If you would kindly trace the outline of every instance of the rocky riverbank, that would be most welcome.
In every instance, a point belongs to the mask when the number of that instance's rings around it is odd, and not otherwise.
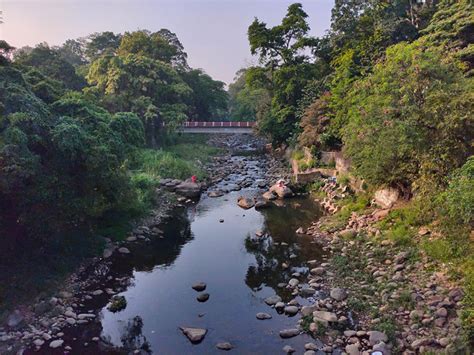
[[[463,290],[447,276],[447,270],[435,264],[417,250],[398,246],[391,240],[383,237],[377,224],[386,217],[389,211],[375,206],[364,213],[353,213],[346,223],[334,223],[334,216],[328,216],[316,222],[306,230],[300,229],[299,233],[312,236],[328,253],[328,258],[321,263],[307,261],[312,268],[307,279],[312,292],[318,292],[320,296],[313,306],[300,308],[301,316],[300,327],[321,339],[324,343],[323,351],[330,352],[338,348],[351,355],[368,354],[378,351],[383,354],[395,353],[399,354],[436,353],[460,354],[469,352],[462,340],[461,315]],[[335,212],[334,201],[345,197],[347,190],[329,181],[320,189],[326,193],[324,201],[331,213]],[[307,293],[297,279],[287,284],[298,293]],[[427,229],[421,228],[419,234],[429,233]],[[304,354],[314,354],[310,351]]]

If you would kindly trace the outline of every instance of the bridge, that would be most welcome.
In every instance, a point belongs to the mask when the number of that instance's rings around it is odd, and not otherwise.
[[[179,132],[186,133],[248,133],[252,133],[256,124],[255,122],[245,122],[223,121],[211,121],[207,122],[201,121],[186,121],[178,130]]]

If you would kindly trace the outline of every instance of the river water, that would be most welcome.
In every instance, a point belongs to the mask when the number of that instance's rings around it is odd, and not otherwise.
[[[307,260],[321,258],[321,248],[310,237],[296,235],[296,228],[309,226],[321,213],[318,205],[309,196],[277,201],[272,207],[258,211],[254,209],[243,210],[235,202],[240,195],[254,195],[261,192],[254,184],[240,191],[230,192],[221,197],[211,198],[204,194],[199,203],[177,209],[170,220],[162,226],[163,238],[156,238],[144,246],[138,243],[130,247],[131,255],[117,255],[107,270],[109,282],[101,288],[115,288],[118,282],[123,286],[119,295],[125,296],[128,305],[124,310],[114,313],[107,310],[107,296],[95,298],[84,304],[84,311],[96,310],[99,321],[72,328],[64,335],[65,343],[71,345],[73,353],[125,353],[139,349],[157,354],[210,354],[222,352],[214,346],[220,342],[229,342],[235,347],[230,353],[243,354],[276,354],[282,352],[282,347],[289,344],[302,353],[306,342],[315,340],[304,334],[290,339],[280,339],[279,330],[295,327],[301,315],[292,317],[282,314],[264,303],[264,298],[277,294],[286,302],[293,299],[290,290],[277,284],[287,283],[293,273],[300,272],[302,281],[308,271]],[[201,343],[193,344],[181,333],[180,326],[205,328],[209,331]],[[206,292],[210,294],[209,301],[202,303],[195,300],[198,293],[190,287],[199,280],[207,284]],[[233,159],[245,159],[256,181],[264,174],[258,161],[247,158],[233,157]],[[237,172],[220,183],[221,187],[243,180]],[[272,315],[272,319],[258,321],[255,314],[259,312],[266,312]],[[313,300],[296,297],[300,305],[308,304]],[[260,230],[267,235],[261,237],[255,236]],[[99,343],[90,340],[94,337],[100,337]],[[290,266],[284,269],[281,263],[286,263]]]

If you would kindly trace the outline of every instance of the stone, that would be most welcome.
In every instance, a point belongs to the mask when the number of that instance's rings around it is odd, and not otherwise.
[[[298,307],[296,306],[287,306],[284,308],[284,312],[289,315],[292,316],[292,315],[296,315],[298,312]]]
[[[316,306],[312,305],[313,306],[303,306],[301,310],[301,313],[303,317],[308,316],[313,314],[313,312],[317,310]]]
[[[262,312],[260,312],[256,314],[256,318],[260,320],[263,320],[270,319],[273,317],[270,314]]]
[[[49,345],[50,348],[54,349],[58,348],[62,346],[64,342],[65,341],[61,339],[57,339],[57,340],[52,341]]]
[[[205,302],[209,299],[210,295],[207,293],[201,293],[195,298],[200,302]]]
[[[92,319],[96,317],[96,315],[94,314],[86,313],[82,313],[84,314],[79,314],[77,317],[79,320]]]
[[[255,209],[258,209],[256,210],[267,208],[271,206],[271,205],[267,200],[261,199],[257,199],[255,203]]]
[[[280,331],[279,334],[281,338],[289,338],[294,337],[300,334],[300,332],[298,329],[294,328],[292,329],[285,329]]]
[[[189,340],[193,343],[197,343],[201,342],[204,338],[207,332],[207,329],[188,327],[180,327],[180,328],[184,335],[186,335]]]
[[[196,198],[200,196],[201,192],[201,185],[198,183],[189,182],[185,181],[176,186],[175,191],[177,193],[185,197],[190,198]]]
[[[110,258],[112,256],[114,249],[110,248],[106,248],[106,250],[105,248],[102,255],[104,259]]]
[[[377,190],[374,194],[374,200],[376,204],[383,208],[391,208],[399,198],[399,192],[397,189],[391,188],[385,188],[383,189]]]
[[[194,290],[200,292],[205,290],[207,286],[206,283],[202,282],[198,282],[194,284],[193,283],[192,287]]]
[[[317,322],[321,322],[327,324],[327,322],[336,322],[338,319],[336,314],[332,312],[324,311],[314,311],[313,313],[314,321]]]
[[[17,328],[21,327],[24,323],[25,321],[24,317],[20,311],[18,310],[13,311],[8,317],[7,322],[7,326],[11,328]]]
[[[275,305],[275,309],[280,310],[284,309],[285,305],[285,303],[283,302],[277,302]]]
[[[289,345],[287,345],[283,347],[283,351],[288,354],[294,353],[296,350],[292,347]]]
[[[326,270],[322,267],[316,267],[318,268],[314,268],[310,270],[311,274],[316,275],[323,275],[325,271]]]
[[[423,339],[418,339],[414,341],[410,344],[411,348],[416,349],[414,350],[418,349],[423,346],[429,344],[429,340],[425,338],[421,338]]]
[[[254,205],[254,200],[247,197],[241,196],[240,196],[237,201],[238,206],[244,209],[249,209],[253,207]]]
[[[386,334],[382,332],[378,331],[370,331],[366,333],[369,335],[369,342],[371,346],[372,346],[380,342],[387,342],[388,340],[388,338]]]
[[[129,249],[125,247],[122,247],[118,249],[118,252],[122,254],[130,254],[130,250]]]
[[[305,351],[303,355],[316,355],[316,352],[312,350],[309,350]]]
[[[273,192],[275,194],[280,198],[285,198],[292,197],[294,194],[291,189],[287,186],[283,185],[281,185],[277,183],[270,188],[269,192]]]
[[[274,295],[265,299],[264,301],[267,305],[271,306],[276,304],[282,300],[280,296],[276,295]]]
[[[316,344],[312,343],[306,343],[304,346],[305,350],[311,350],[315,351],[319,349],[318,348]]]
[[[35,339],[33,342],[34,345],[38,347],[41,347],[45,342],[44,340],[40,339]]]
[[[440,346],[445,347],[450,344],[450,339],[446,337],[439,339],[438,342]]]
[[[355,336],[357,332],[353,330],[348,330],[344,331],[344,336],[348,337],[349,338]]]
[[[347,354],[352,355],[359,355],[360,353],[359,349],[360,347],[359,343],[354,343],[356,344],[350,344],[345,347],[345,350]]]
[[[333,288],[332,290],[331,288],[330,294],[331,298],[335,299],[337,301],[342,301],[346,299],[347,297],[347,293],[345,289],[339,288]]]
[[[306,287],[308,286],[304,287],[300,290],[300,295],[303,297],[309,297],[314,295],[316,291],[313,287]]]
[[[96,296],[102,295],[104,293],[103,290],[97,289],[99,290],[96,290],[92,292],[91,291],[91,295]]]
[[[112,313],[118,312],[126,308],[127,304],[127,302],[124,296],[114,296],[111,301],[107,308],[110,312],[114,312]]]
[[[413,310],[412,312],[411,310],[409,317],[413,320],[421,320],[419,319],[423,318],[423,311],[419,310]]]
[[[439,317],[447,317],[448,313],[449,312],[445,309],[447,308],[442,307],[438,309],[437,309],[435,313],[436,316]]]
[[[228,351],[232,349],[233,347],[233,345],[231,343],[227,342],[223,342],[216,344],[216,348],[220,350]]]
[[[73,318],[66,318],[66,322],[70,325],[72,325],[76,324],[76,320]]]
[[[289,280],[288,285],[293,288],[297,286],[299,284],[299,280],[295,278],[293,278]]]
[[[272,192],[268,191],[266,192],[261,196],[265,199],[271,201],[277,199],[278,197],[277,195]]]
[[[214,190],[216,191],[212,191],[208,192],[208,196],[212,198],[215,198],[220,197],[224,195],[224,192],[220,190]]]

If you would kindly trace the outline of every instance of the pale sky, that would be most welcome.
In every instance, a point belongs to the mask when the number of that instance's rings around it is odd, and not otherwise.
[[[286,12],[288,5],[294,2],[300,2],[308,14],[312,35],[321,37],[329,27],[331,9],[335,0],[301,0],[297,1],[277,0],[0,0],[0,11],[3,11],[3,24],[0,24],[0,37],[17,48],[26,45],[33,46],[41,42],[47,42],[51,45],[60,45],[67,39],[86,36],[94,32],[111,31],[119,33],[141,29],[156,31],[162,28],[167,28],[178,35],[188,54],[188,63],[195,68],[202,68],[214,78],[228,83],[232,82],[235,72],[240,68],[256,62],[250,53],[247,38],[247,29],[255,16],[270,25],[277,25]]]

